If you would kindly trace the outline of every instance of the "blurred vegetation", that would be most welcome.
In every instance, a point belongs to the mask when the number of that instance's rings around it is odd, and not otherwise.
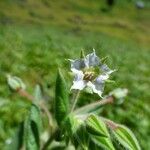
[[[66,58],[78,58],[81,49],[85,49],[88,54],[94,47],[100,57],[109,56],[109,60],[108,63],[110,67],[118,69],[111,78],[117,82],[115,84],[106,86],[106,94],[114,88],[118,87],[129,88],[129,94],[124,104],[120,106],[107,106],[101,112],[103,116],[106,116],[115,121],[126,125],[131,128],[137,137],[141,145],[142,149],[146,150],[150,149],[150,136],[150,122],[149,118],[150,114],[150,104],[149,100],[150,96],[150,77],[149,79],[150,72],[149,68],[150,64],[150,56],[149,52],[150,44],[150,2],[145,0],[145,9],[137,9],[134,0],[116,0],[114,6],[110,8],[106,5],[106,1],[102,0],[81,0],[83,1],[67,0],[63,1],[59,0],[55,1],[43,0],[1,0],[0,3],[0,117],[0,149],[5,147],[5,145],[9,143],[10,138],[18,124],[25,118],[28,107],[28,103],[24,100],[10,92],[6,84],[6,75],[9,74],[16,75],[22,78],[27,85],[30,92],[37,82],[42,85],[45,93],[45,97],[50,97],[51,100],[54,96],[54,85],[56,76],[57,66],[61,67],[65,69],[66,78],[69,82],[68,86],[72,85],[71,84],[70,76],[66,73],[70,69]],[[82,105],[96,99],[96,95],[93,99],[90,94],[87,98],[84,93],[78,104]]]

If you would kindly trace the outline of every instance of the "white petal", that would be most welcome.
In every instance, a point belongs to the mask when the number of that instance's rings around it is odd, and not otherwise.
[[[93,66],[97,66],[101,63],[100,62],[99,58],[96,54],[94,49],[93,53],[87,55],[85,59],[86,68],[87,67]]]
[[[102,97],[102,95],[103,89],[101,88],[99,89],[96,85],[89,81],[87,84],[87,86],[91,88],[93,91],[93,92],[97,94],[101,97]],[[105,84],[101,85],[103,88],[104,85]]]
[[[109,75],[107,74],[102,75],[98,76],[94,82],[92,83],[93,82],[88,82],[87,86],[91,88],[92,88],[93,92],[96,93],[101,97],[102,97],[102,92],[103,94],[105,83],[105,79],[106,81],[109,77]]]
[[[82,71],[74,70],[75,77],[74,78],[73,84],[71,88],[72,89],[77,89],[82,90],[86,85],[86,81],[83,80],[84,76],[83,72]]]
[[[83,80],[84,76],[83,72],[81,71],[75,70],[73,71],[74,75],[74,81],[78,81]]]
[[[71,91],[72,89],[76,89],[80,90],[84,89],[87,83],[87,82],[83,80],[78,80],[80,81],[73,81],[73,86],[72,84]]]
[[[104,81],[108,79],[109,77],[109,75],[107,74],[103,74],[101,75],[100,75],[96,78],[95,82],[99,83],[99,84]]]
[[[103,73],[110,74],[116,70],[111,70],[106,64],[102,64],[100,67],[100,69],[101,69]]]
[[[75,72],[73,71],[76,70],[80,70],[84,68],[85,68],[85,66],[84,59],[80,59],[72,60],[68,59],[71,61],[71,71]]]

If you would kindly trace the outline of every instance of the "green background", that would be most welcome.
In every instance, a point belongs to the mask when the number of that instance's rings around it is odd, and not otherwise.
[[[101,111],[101,115],[115,121],[126,125],[134,132],[143,150],[147,150],[150,149],[150,121],[149,116],[150,118],[150,91],[150,36],[150,2],[145,0],[145,9],[137,9],[134,0],[116,0],[115,5],[109,9],[104,0],[17,0],[1,0],[0,3],[0,147],[3,148],[9,143],[9,140],[15,129],[24,118],[28,107],[28,103],[17,96],[8,89],[6,81],[6,75],[9,74],[16,75],[22,78],[27,85],[27,89],[31,92],[37,82],[42,85],[45,92],[45,97],[50,97],[51,100],[54,96],[54,91],[57,67],[63,68],[66,79],[68,82],[68,87],[71,87],[71,78],[67,72],[70,71],[69,63],[66,59],[70,58],[74,59],[79,57],[81,49],[84,49],[86,53],[90,53],[94,47],[99,57],[109,56],[108,63],[111,68],[119,70],[113,74],[111,79],[115,80],[116,84],[110,84],[106,85],[105,94],[117,87],[127,88],[129,92],[128,96],[123,104],[119,106],[111,105],[107,106]],[[98,99],[97,95],[88,95],[83,93],[82,97],[77,105],[82,105]]]

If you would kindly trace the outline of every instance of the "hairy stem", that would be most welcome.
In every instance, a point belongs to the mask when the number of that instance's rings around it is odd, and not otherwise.
[[[74,111],[74,113],[79,114],[80,112],[84,112],[84,110],[86,110],[90,108],[91,109],[95,109],[95,107],[99,107],[98,108],[104,105],[108,104],[112,104],[114,102],[114,98],[111,96],[108,97],[102,100],[99,100],[93,103],[89,104],[77,109],[77,110]]]
[[[17,91],[19,95],[27,99],[28,100],[30,100],[32,102],[34,99],[35,98],[26,91],[22,89],[20,89]]]
[[[72,113],[77,103],[80,93],[80,91],[78,89],[74,96],[73,100],[73,104],[71,110]]]

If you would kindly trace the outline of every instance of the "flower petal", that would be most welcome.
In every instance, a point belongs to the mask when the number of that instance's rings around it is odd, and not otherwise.
[[[96,54],[94,49],[93,53],[87,55],[85,59],[85,61],[86,67],[97,66],[100,64],[100,61],[98,56]]]
[[[93,92],[96,93],[101,97],[102,97],[102,92],[103,94],[105,83],[105,79],[106,81],[109,77],[107,74],[106,75],[102,75],[98,76],[94,82],[92,83],[93,82],[88,82],[87,87],[88,85],[91,89],[92,87]]]
[[[75,72],[75,75],[72,87],[71,86],[71,91],[73,89],[77,89],[81,90],[85,87],[87,82],[83,80],[84,75],[82,71],[75,70],[74,74]]]
[[[82,90],[83,89],[86,87],[87,82],[83,80],[79,80],[81,81],[73,81],[73,86],[72,84],[71,90],[74,89]]]
[[[98,88],[97,87],[96,85],[89,81],[87,85],[87,86],[91,88],[93,92],[97,94],[101,97],[102,97],[102,90]],[[102,85],[101,84],[101,86],[102,86]]]
[[[71,71],[74,72],[76,70],[80,70],[84,68],[85,68],[85,64],[84,59],[79,59],[73,60],[69,59],[71,62]]]
[[[84,73],[81,71],[75,70],[74,75],[74,81],[78,81],[83,80],[84,76]]]
[[[116,70],[111,70],[106,64],[102,64],[100,67],[100,69],[101,69],[103,73],[108,74],[110,74]]]
[[[99,84],[103,81],[107,80],[109,77],[109,75],[107,74],[101,74],[103,75],[99,75],[96,79],[95,82],[99,83]]]

